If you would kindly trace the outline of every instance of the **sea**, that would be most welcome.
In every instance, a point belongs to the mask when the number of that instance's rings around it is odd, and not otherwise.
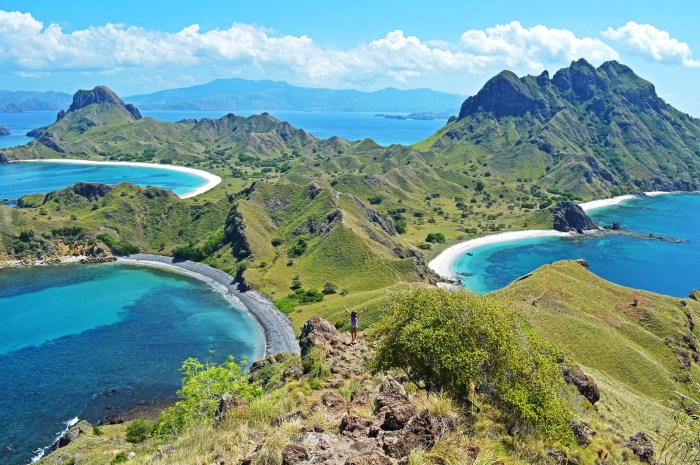
[[[221,362],[230,354],[251,360],[264,349],[256,324],[248,314],[231,306],[225,298],[207,284],[186,275],[161,269],[115,263],[90,266],[68,265],[0,270],[0,450],[0,465],[24,464],[41,454],[74,419],[79,418],[95,423],[110,415],[116,415],[135,405],[175,398],[183,378],[179,370],[184,360],[192,356],[202,361]]]
[[[601,225],[610,225],[617,220],[624,229],[644,235],[651,234],[685,240],[681,244],[613,235],[561,237],[550,237],[516,240],[482,246],[471,250],[472,256],[464,254],[452,263],[451,269],[462,281],[464,287],[478,293],[486,293],[503,287],[514,280],[545,264],[564,259],[586,259],[591,271],[609,281],[626,286],[679,297],[687,297],[692,290],[700,288],[700,194],[676,194],[632,199],[623,203],[590,211],[589,215]]]

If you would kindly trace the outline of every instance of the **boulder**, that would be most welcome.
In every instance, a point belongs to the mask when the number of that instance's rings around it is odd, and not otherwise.
[[[689,295],[689,297],[691,300],[700,301],[700,290],[693,290]]]
[[[652,442],[644,432],[639,432],[629,437],[626,441],[624,441],[621,445],[626,448],[630,449],[640,461],[652,464],[656,463],[654,456],[654,450]]]
[[[356,416],[357,415],[347,415],[342,418],[339,428],[340,433],[344,435],[356,438],[363,437],[368,437],[375,421],[373,418]]]
[[[92,426],[88,422],[83,420],[79,422],[75,425],[67,430],[52,444],[51,449],[55,451],[66,446],[77,439],[80,435],[85,433],[91,430]]]
[[[314,316],[307,321],[302,327],[299,342],[301,350],[301,354],[302,358],[306,357],[313,347],[319,347],[327,351],[340,347],[346,343],[344,336],[337,330],[333,324],[319,317]]]
[[[589,217],[580,206],[572,202],[560,202],[549,210],[553,217],[553,228],[558,231],[565,232],[570,232],[574,231],[579,232],[598,229],[598,225]]]
[[[407,395],[391,390],[382,392],[378,395],[375,401],[375,412],[382,420],[381,429],[391,431],[402,429],[416,413],[415,409],[408,399]]]
[[[430,449],[435,443],[437,438],[437,434],[429,413],[427,410],[422,410],[412,417],[404,428],[390,435],[386,435],[384,438],[383,450],[388,456],[399,459],[408,455],[412,449],[419,447],[426,449]]]
[[[597,385],[592,377],[585,374],[578,364],[573,366],[563,368],[563,377],[567,383],[575,386],[581,395],[587,399],[593,406],[600,398],[600,394]]]
[[[310,457],[309,452],[305,446],[297,444],[290,444],[285,446],[282,453],[282,465],[293,465],[308,461]]]

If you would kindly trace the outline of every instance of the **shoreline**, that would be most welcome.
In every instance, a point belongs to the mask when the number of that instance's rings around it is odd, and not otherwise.
[[[444,250],[429,262],[428,266],[439,275],[450,283],[460,279],[451,272],[452,263],[461,255],[473,249],[487,245],[521,239],[545,237],[566,237],[571,233],[564,233],[551,229],[549,230],[529,230],[505,232],[480,237],[455,244]],[[587,213],[596,209],[617,205],[632,199],[638,198],[687,193],[692,192],[678,192],[653,191],[644,192],[642,196],[628,194],[606,199],[601,199],[577,204]]]
[[[174,165],[139,162],[100,161],[72,159],[36,159],[34,160],[12,160],[8,163],[32,163],[43,162],[54,163],[77,164],[88,165],[93,164],[115,166],[129,166],[156,169],[162,169],[190,174],[204,180],[204,184],[189,192],[178,196],[182,199],[192,198],[210,190],[222,182],[222,178],[217,175],[199,169]]]
[[[118,257],[116,263],[155,267],[181,273],[207,283],[218,292],[235,307],[249,314],[258,327],[263,343],[259,353],[263,356],[256,356],[252,362],[283,352],[300,353],[300,348],[294,330],[288,317],[281,312],[268,297],[257,291],[240,291],[234,277],[222,271],[198,262],[186,261],[178,261],[171,257],[147,254],[136,254],[125,257]]]

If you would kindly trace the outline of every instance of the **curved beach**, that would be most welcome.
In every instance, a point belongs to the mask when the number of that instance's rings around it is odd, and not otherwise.
[[[223,181],[221,177],[203,170],[181,166],[140,162],[97,161],[70,159],[36,159],[34,160],[13,160],[9,163],[20,163],[43,162],[72,164],[95,165],[129,166],[156,169],[162,169],[187,173],[198,177],[206,181],[203,185],[185,194],[178,196],[183,199],[194,197],[203,193],[211,189]]]
[[[163,268],[182,273],[208,283],[225,297],[233,306],[249,313],[257,324],[264,339],[264,343],[256,360],[282,352],[300,353],[300,348],[293,328],[289,319],[274,304],[271,300],[264,295],[256,291],[241,292],[238,288],[238,284],[232,276],[222,271],[201,263],[189,261],[181,261],[166,256],[147,254],[135,254],[124,258],[118,258],[118,263],[130,264]]]

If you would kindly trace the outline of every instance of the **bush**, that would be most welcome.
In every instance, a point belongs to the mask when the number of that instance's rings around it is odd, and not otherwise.
[[[172,256],[177,259],[181,260],[202,261],[205,257],[204,253],[198,248],[191,245],[184,245],[176,247],[172,251]]]
[[[249,383],[247,374],[240,365],[236,363],[234,357],[229,356],[227,360],[219,365],[212,363],[203,364],[193,358],[187,359],[183,364],[181,370],[184,374],[183,386],[177,393],[183,399],[161,414],[155,425],[153,430],[155,434],[175,434],[187,426],[193,424],[211,425],[214,421],[216,411],[223,396],[229,394],[239,399],[250,400],[263,394],[262,388]]]
[[[145,420],[141,419],[137,419],[129,423],[126,429],[126,441],[133,443],[138,443],[142,442],[148,438],[152,433],[153,429],[153,425],[149,422]]]
[[[374,196],[368,198],[370,204],[372,205],[376,205],[380,204],[383,200],[383,197],[379,195],[374,195]]]
[[[443,233],[429,233],[426,238],[425,241],[431,243],[442,243],[446,242],[446,239]]]
[[[512,424],[524,423],[538,428],[551,438],[569,443],[573,440],[570,424],[572,412],[565,396],[566,391],[558,366],[561,356],[547,345],[531,330],[526,328],[523,316],[511,305],[490,297],[480,296],[463,291],[451,292],[438,289],[421,289],[395,295],[385,302],[385,316],[371,331],[378,340],[377,351],[370,364],[373,371],[403,369],[414,383],[423,382],[430,391],[442,390],[459,399],[465,399],[472,383],[478,391],[500,408]]]
[[[105,243],[114,255],[129,255],[134,254],[139,252],[138,247],[134,245],[127,242],[123,242],[108,234],[102,234],[97,236],[98,239]]]
[[[337,291],[335,285],[327,281],[324,285],[322,292],[327,295],[330,294],[335,294]]]

